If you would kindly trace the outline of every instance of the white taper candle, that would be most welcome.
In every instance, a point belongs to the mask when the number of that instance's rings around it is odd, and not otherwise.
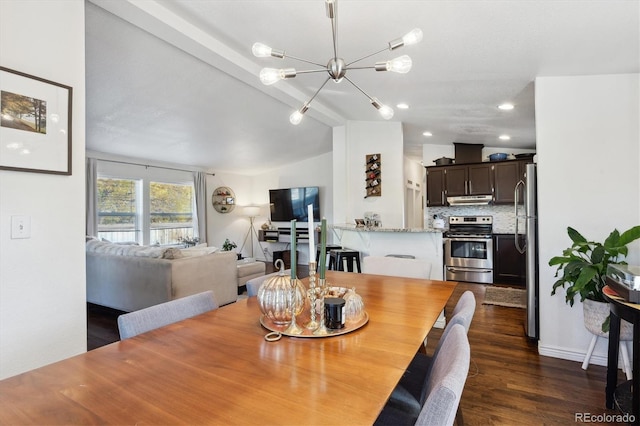
[[[309,203],[308,208],[308,223],[309,245],[309,262],[316,262],[315,255],[316,257],[315,242],[314,219],[313,214],[313,205]]]

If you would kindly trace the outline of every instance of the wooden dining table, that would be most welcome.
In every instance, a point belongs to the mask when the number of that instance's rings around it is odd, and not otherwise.
[[[257,299],[253,297],[230,304],[213,311],[121,341],[0,381],[0,424],[48,424],[275,424],[372,424],[450,297],[457,283],[332,271],[326,271],[328,285],[355,289],[362,296],[369,319],[364,326],[346,334],[328,337],[284,337],[272,343],[263,338],[268,331],[260,323],[261,314]]]

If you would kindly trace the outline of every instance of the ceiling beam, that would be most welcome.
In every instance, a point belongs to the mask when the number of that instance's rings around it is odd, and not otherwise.
[[[117,1],[107,0],[88,0],[98,6],[193,56],[219,70],[297,110],[310,96],[289,84],[284,84],[268,87],[261,84],[258,77],[261,67],[243,55],[232,49],[219,40],[152,0],[121,0]],[[343,125],[347,119],[318,101],[314,101],[314,107],[307,114],[320,122],[332,127]]]

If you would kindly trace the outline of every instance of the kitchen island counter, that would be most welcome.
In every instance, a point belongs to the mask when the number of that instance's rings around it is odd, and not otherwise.
[[[390,233],[388,232],[397,233],[441,233],[445,231],[441,229],[429,228],[395,228],[373,227],[357,227],[354,225],[346,224],[341,225],[331,225],[330,228],[337,230],[343,230],[359,232],[383,232]]]
[[[442,236],[443,230],[431,228],[407,228],[359,227],[347,224],[338,224],[329,226],[333,230],[335,242],[346,248],[359,251],[361,256],[411,255],[418,259],[426,259],[432,264],[431,279],[438,280],[444,280],[443,267],[444,263],[443,254],[443,241]]]

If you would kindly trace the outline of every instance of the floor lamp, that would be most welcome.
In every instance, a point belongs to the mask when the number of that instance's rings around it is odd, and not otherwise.
[[[251,251],[251,257],[254,258],[253,241],[253,235],[256,239],[261,249],[262,249],[259,239],[258,234],[254,226],[254,220],[260,213],[260,206],[246,206],[243,210],[243,215],[249,217],[250,222],[250,226],[248,230],[240,250],[241,253],[246,243],[246,239],[250,237]]]

